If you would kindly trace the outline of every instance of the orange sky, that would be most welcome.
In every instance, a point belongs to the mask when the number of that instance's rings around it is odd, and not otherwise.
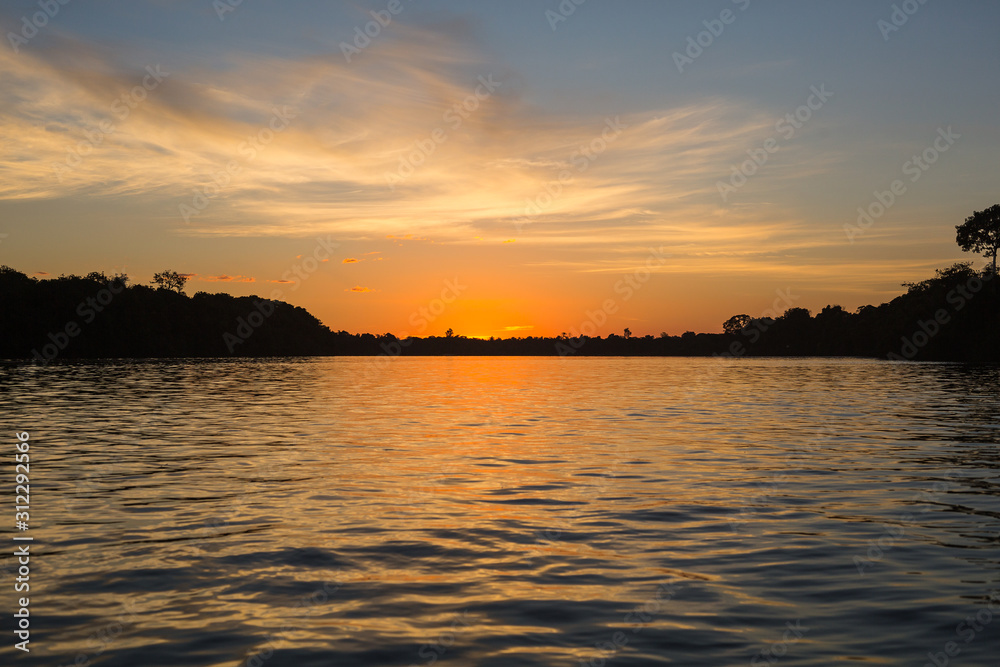
[[[698,10],[657,8],[660,32],[640,30],[627,10],[596,9],[552,30],[541,14],[516,3],[506,18],[442,1],[402,16],[348,63],[339,46],[366,12],[317,6],[310,22],[248,6],[221,21],[200,9],[195,25],[181,32],[185,9],[164,17],[160,33],[126,9],[113,17],[122,27],[110,41],[95,17],[67,15],[19,50],[0,49],[0,174],[0,261],[28,273],[126,272],[141,283],[166,267],[191,275],[188,294],[199,290],[275,296],[307,308],[333,329],[401,334],[554,335],[594,321],[603,335],[629,327],[636,335],[718,330],[735,313],[761,315],[780,302],[816,310],[831,302],[852,308],[890,299],[903,281],[922,279],[963,256],[954,244],[954,225],[996,201],[995,158],[1000,139],[994,116],[996,92],[984,91],[977,73],[995,75],[996,60],[966,37],[981,21],[971,11],[925,8],[926,20],[885,41],[871,9],[844,6],[823,38],[789,31],[809,18],[748,9],[742,27],[679,73],[671,56],[700,25]],[[844,232],[898,178],[907,190],[868,229]],[[910,159],[929,150],[948,127],[958,138],[936,153],[936,163],[914,173]],[[775,148],[743,183],[731,175],[767,145]],[[837,29],[859,40],[850,54],[839,51]],[[325,35],[306,25],[327,20],[338,28]],[[722,196],[720,182],[739,186]]]

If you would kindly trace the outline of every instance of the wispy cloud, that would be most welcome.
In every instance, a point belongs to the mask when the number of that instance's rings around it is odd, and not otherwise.
[[[406,27],[380,43],[379,56],[347,65],[342,59],[316,56],[292,60],[243,54],[214,69],[175,68],[168,79],[59,182],[55,170],[75,144],[112,115],[114,100],[142,79],[143,69],[122,66],[109,51],[65,40],[45,54],[0,55],[0,91],[9,101],[0,112],[0,130],[23,139],[0,160],[0,198],[37,198],[88,195],[144,197],[170,209],[188,201],[232,160],[241,166],[209,206],[186,226],[176,219],[178,233],[217,236],[302,235],[333,231],[347,238],[382,231],[387,239],[467,242],[484,235],[506,240],[533,200],[544,202],[517,238],[535,243],[603,243],[611,233],[621,243],[713,224],[751,239],[768,236],[777,224],[720,207],[714,185],[733,159],[733,146],[751,145],[772,117],[721,97],[682,107],[622,114],[618,120],[629,127],[592,162],[583,156],[589,147],[600,145],[606,118],[549,113],[531,107],[521,99],[516,76],[501,71],[466,43],[435,30]],[[402,185],[390,192],[385,178],[414,147],[437,128],[449,130],[447,111],[474,91],[478,76],[493,73],[501,85]],[[298,114],[281,134],[249,158],[245,140],[266,128],[274,107],[293,106]],[[546,195],[564,172],[572,177],[554,198]],[[722,234],[708,242],[731,245]]]
[[[723,206],[715,185],[741,153],[733,147],[754,146],[773,129],[774,115],[740,100],[715,97],[673,107],[618,114],[621,134],[602,146],[607,117],[541,110],[522,100],[518,77],[496,65],[465,41],[439,29],[402,26],[379,45],[378,58],[362,58],[349,65],[338,57],[233,54],[216,66],[163,66],[171,75],[72,170],[58,172],[68,153],[103,121],[114,120],[113,102],[143,79],[144,69],[125,65],[113,51],[54,37],[54,49],[14,56],[0,49],[0,93],[9,101],[0,108],[0,133],[21,138],[0,155],[0,199],[128,196],[163,211],[176,211],[235,161],[239,168],[206,207],[185,225],[179,213],[169,222],[177,234],[204,236],[299,236],[333,233],[344,239],[381,237],[394,242],[496,243],[585,249],[603,254],[609,243],[634,247],[667,244],[678,254],[701,252],[737,258],[726,267],[754,266],[759,258],[739,254],[750,245],[788,252],[805,241],[807,226],[795,210],[762,202],[749,206]],[[438,127],[449,135],[413,174],[391,191],[385,177]],[[480,75],[492,74],[502,85],[453,131],[446,119],[448,110],[472,93]],[[795,171],[780,173],[784,184],[834,168],[838,153],[807,154],[792,144],[781,157],[794,158]],[[296,117],[266,145],[249,152],[247,138],[259,135],[279,107],[295,107]],[[238,282],[242,277],[214,276],[203,281]],[[766,195],[769,181],[760,177],[754,184]],[[344,258],[343,264],[360,263],[368,256]],[[613,270],[599,261],[590,270]]]
[[[248,283],[252,283],[256,282],[256,278],[240,275],[236,276],[222,275],[217,276],[207,276],[199,277],[198,281],[205,282],[225,282]]]

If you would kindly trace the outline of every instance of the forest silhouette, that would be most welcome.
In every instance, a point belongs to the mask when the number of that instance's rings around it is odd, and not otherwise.
[[[38,280],[4,265],[0,269],[0,359],[33,359],[41,364],[61,359],[200,357],[205,358],[364,355],[401,356],[456,355],[659,356],[844,356],[885,358],[897,360],[1000,361],[996,338],[1000,327],[1000,298],[991,266],[979,272],[969,263],[957,263],[922,282],[905,284],[907,291],[889,302],[849,312],[833,304],[814,314],[794,306],[775,318],[734,315],[724,323],[724,332],[635,337],[626,329],[622,335],[494,338],[487,340],[452,334],[402,340],[391,334],[355,334],[330,329],[303,308],[254,296],[244,297],[200,292],[187,297],[182,276],[170,271],[157,274],[154,286],[129,284],[128,276],[98,273]]]

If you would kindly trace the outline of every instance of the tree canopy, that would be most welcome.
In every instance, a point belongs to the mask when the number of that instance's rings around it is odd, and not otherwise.
[[[179,293],[183,293],[188,277],[177,272],[168,269],[155,274],[151,283],[156,284],[159,289],[165,289],[175,291]]]
[[[997,272],[997,255],[1000,248],[1000,204],[996,204],[982,211],[975,211],[963,224],[956,227],[957,232],[956,241],[963,251],[982,253],[988,258],[992,258],[992,272],[995,276]]]
[[[380,367],[396,356],[442,355],[725,356],[828,356],[877,357],[902,360],[1000,361],[1000,347],[994,343],[1000,326],[1000,295],[987,287],[996,283],[988,267],[981,272],[968,263],[958,263],[923,281],[906,284],[907,292],[879,306],[862,306],[852,313],[837,305],[826,306],[814,317],[805,308],[790,308],[780,317],[737,315],[725,322],[725,334],[685,332],[682,336],[636,336],[627,328],[623,335],[589,335],[573,330],[560,336],[480,340],[459,335],[449,329],[445,335],[420,338],[332,331],[302,308],[254,296],[244,297],[198,292],[191,298],[176,288],[184,282],[170,282],[170,271],[159,290],[146,285],[130,285],[126,276],[96,272],[41,280],[0,265],[0,359],[33,359],[47,363],[58,359],[97,358],[365,355],[380,357],[371,368]]]
[[[745,314],[731,316],[723,325],[723,329],[726,334],[734,335],[739,333],[751,323],[752,319],[749,315]]]

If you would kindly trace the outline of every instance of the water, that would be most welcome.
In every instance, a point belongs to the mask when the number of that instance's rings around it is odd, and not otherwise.
[[[394,360],[340,359],[126,362],[0,367],[6,461],[12,460],[15,429],[31,434],[31,654],[13,650],[10,617],[16,595],[4,585],[2,665],[546,665],[931,664],[928,652],[951,665],[997,665],[1000,647],[1000,592],[1000,427],[1000,368],[839,360],[403,358]],[[4,581],[10,582],[15,564],[8,556]],[[3,494],[14,495],[9,473]]]

